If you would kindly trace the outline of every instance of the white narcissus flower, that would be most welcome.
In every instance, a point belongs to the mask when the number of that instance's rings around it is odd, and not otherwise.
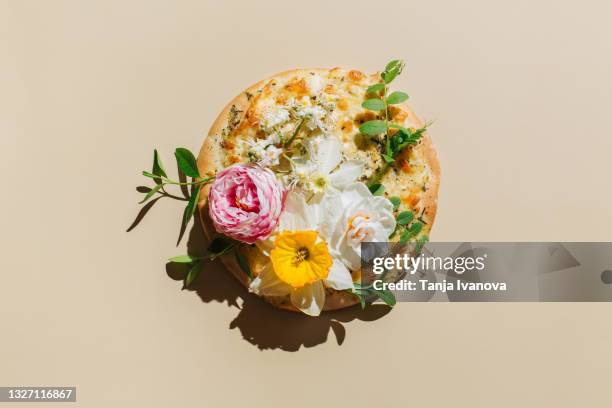
[[[361,242],[386,242],[396,226],[393,210],[393,204],[386,198],[373,195],[365,184],[357,182],[349,185],[342,191],[330,191],[324,195],[319,205],[322,220],[321,233],[329,243],[330,253],[334,256],[342,260],[349,269],[354,270],[361,269]]]
[[[307,157],[294,160],[294,172],[300,185],[306,189],[318,193],[324,192],[330,187],[341,190],[348,185],[354,182],[363,174],[364,166],[361,161],[351,160],[340,164],[342,160],[342,146],[340,140],[333,136],[318,136],[306,141]]]

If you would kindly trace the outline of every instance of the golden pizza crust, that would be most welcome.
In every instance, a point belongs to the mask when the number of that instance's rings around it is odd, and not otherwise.
[[[252,85],[229,102],[213,123],[198,155],[197,164],[201,175],[213,175],[219,170],[224,168],[223,159],[222,134],[232,116],[238,111],[239,119],[243,119],[250,102],[248,95],[253,95],[271,80],[287,79],[301,74],[312,73],[324,74],[334,70],[316,68],[314,69],[297,69],[285,71]],[[429,136],[425,133],[420,142],[414,149],[428,164],[431,170],[428,188],[423,199],[424,214],[429,221],[428,230],[432,227],[437,210],[437,197],[439,188],[440,170],[436,152]],[[344,291],[336,291],[332,289],[326,289],[326,298],[323,310],[333,310],[345,308],[360,303],[356,296]],[[204,232],[208,240],[212,239],[216,233],[208,215],[207,200],[210,184],[202,190],[198,203]],[[248,289],[249,279],[233,256],[222,256],[221,260],[225,267]],[[256,274],[269,260],[262,255],[258,257],[258,249],[246,247],[241,250],[248,261],[252,271]],[[299,311],[289,302],[287,297],[282,299],[268,296],[263,296],[265,300],[277,307],[294,311]],[[416,116],[407,104],[403,103],[402,108],[408,112],[408,117],[421,128],[424,124]],[[382,179],[389,183],[388,175]]]

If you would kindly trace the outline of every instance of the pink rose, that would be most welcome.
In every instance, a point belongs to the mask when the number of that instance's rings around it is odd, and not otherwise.
[[[236,165],[225,169],[218,173],[209,193],[209,214],[217,231],[239,241],[251,244],[258,240],[265,239],[273,232],[277,225],[282,210],[284,198],[284,189],[271,170],[255,165]]]

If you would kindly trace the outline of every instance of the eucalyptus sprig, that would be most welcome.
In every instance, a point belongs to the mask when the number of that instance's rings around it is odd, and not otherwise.
[[[212,240],[205,254],[199,256],[187,255],[176,256],[169,259],[169,262],[177,264],[184,264],[188,266],[184,281],[184,288],[188,288],[196,280],[200,273],[205,260],[213,261],[219,257],[233,252],[236,261],[241,268],[250,279],[254,279],[248,262],[239,249],[242,244],[222,236],[220,236]]]
[[[152,187],[144,190],[145,196],[138,204],[144,204],[156,195],[183,201],[188,201],[182,217],[180,240],[187,225],[195,213],[201,190],[204,185],[213,181],[215,177],[202,177],[198,169],[196,159],[192,152],[185,148],[177,148],[174,153],[180,173],[184,175],[185,179],[189,177],[193,181],[177,181],[169,178],[157,150],[154,150],[153,163],[151,172],[143,171],[142,173],[145,177],[150,178],[154,181],[155,185]],[[167,186],[175,186],[186,187],[183,191],[184,198],[167,192]]]
[[[409,96],[405,92],[395,91],[388,94],[388,86],[402,71],[405,64],[400,60],[393,60],[387,64],[380,76],[380,82],[369,87],[365,92],[371,97],[363,102],[362,106],[366,109],[381,112],[383,119],[376,119],[365,122],[359,128],[362,134],[370,137],[382,135],[383,139],[384,150],[381,154],[384,163],[371,178],[369,182],[370,186],[377,185],[395,161],[401,152],[408,146],[417,144],[421,138],[427,126],[415,130],[407,128],[393,122],[389,114],[389,106],[399,104],[407,100]],[[390,135],[390,129],[394,129],[394,133]]]

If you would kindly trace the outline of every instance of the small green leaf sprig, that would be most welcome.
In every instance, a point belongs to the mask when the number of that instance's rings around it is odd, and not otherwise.
[[[151,178],[156,184],[152,187],[144,190],[145,196],[139,204],[144,204],[156,195],[175,199],[188,202],[183,213],[179,242],[187,225],[195,213],[200,193],[204,185],[213,181],[216,177],[202,177],[199,172],[196,159],[194,155],[190,150],[181,147],[176,149],[174,154],[176,159],[179,170],[185,177],[192,178],[192,181],[177,181],[169,178],[157,150],[154,150],[153,163],[151,172],[143,171],[142,174],[146,177]],[[172,194],[167,191],[167,187],[171,185],[180,186],[183,192],[183,197]],[[191,192],[188,190],[191,186]]]
[[[359,128],[362,134],[369,137],[383,135],[384,148],[381,154],[384,163],[371,178],[369,182],[370,186],[379,184],[381,179],[388,171],[399,155],[406,147],[417,144],[428,126],[415,130],[404,127],[392,121],[389,114],[389,106],[402,103],[410,97],[405,92],[395,91],[388,94],[388,86],[402,71],[405,64],[400,60],[393,60],[386,65],[385,69],[381,74],[381,81],[367,88],[366,94],[372,97],[364,101],[361,105],[366,109],[382,113],[383,119],[376,119],[365,122]],[[389,135],[389,129],[397,129],[393,135]]]
[[[401,197],[393,196],[388,199],[393,205],[394,211],[396,214],[396,230],[391,234],[390,238],[399,233],[401,238],[399,240],[400,244],[404,244],[417,237],[424,227],[424,222],[416,217],[413,211],[404,211],[398,212],[401,202]],[[375,196],[383,196],[385,191],[384,185],[378,183],[369,185],[370,192]],[[424,239],[428,239],[425,236]]]
[[[414,213],[411,211],[401,211],[397,216],[396,221],[400,234],[400,238],[399,240],[400,244],[404,244],[408,242],[412,239],[416,237],[422,230],[424,224],[419,220],[415,220]]]
[[[398,212],[401,201],[400,197],[394,196],[389,198],[394,207],[394,211],[396,212],[396,230],[390,235],[392,237],[399,233],[400,234],[399,243],[401,244],[405,244],[418,236],[424,227],[424,222],[416,217],[413,211],[404,211]],[[419,241],[424,240],[423,244],[427,242],[427,236],[423,236]]]
[[[240,252],[239,248],[241,244],[224,236],[220,236],[212,240],[205,254],[199,256],[187,255],[176,256],[169,259],[169,262],[177,264],[183,264],[187,266],[187,272],[184,279],[184,289],[190,287],[200,274],[202,269],[202,265],[205,260],[213,261],[219,257],[230,253],[234,254],[235,260],[248,277],[249,279],[253,279],[252,271],[244,255]]]
[[[361,305],[362,309],[365,309],[366,305],[373,302],[378,299],[380,299],[386,304],[392,308],[396,303],[396,299],[394,295],[391,291],[387,290],[380,290],[374,289],[373,285],[363,285],[360,283],[354,283],[354,290],[350,293],[352,293],[358,297]]]

